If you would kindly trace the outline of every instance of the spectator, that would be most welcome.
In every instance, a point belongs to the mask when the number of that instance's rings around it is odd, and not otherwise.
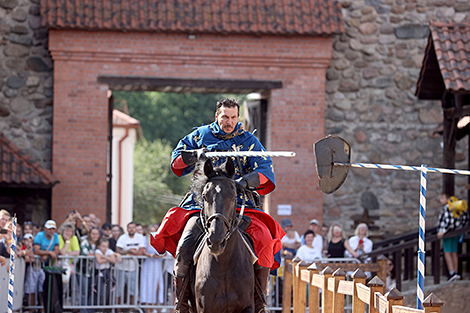
[[[33,246],[34,254],[40,257],[41,261],[44,266],[54,265],[54,264],[58,257],[59,253],[59,241],[58,236],[56,232],[57,227],[56,222],[52,220],[47,220],[44,226],[44,231],[38,232],[34,239]],[[45,274],[43,270],[39,266],[35,264],[34,274],[35,278],[34,282],[27,291],[34,298],[34,294],[36,291],[39,292],[39,301],[42,302],[43,283],[45,279]],[[32,300],[32,303],[35,303],[35,299],[29,299]]]
[[[116,262],[122,262],[121,256],[113,252],[109,247],[109,242],[107,238],[102,238],[99,242],[96,250],[95,251],[95,268],[98,274],[95,280],[94,295],[95,293],[95,304],[100,305],[109,305],[110,293],[112,288],[115,283],[114,279],[111,272],[111,264],[116,264]]]
[[[63,256],[70,256],[68,257],[78,256],[80,253],[80,244],[78,240],[77,236],[74,235],[75,231],[74,225],[70,222],[66,222],[59,228],[59,254]],[[73,257],[68,259],[61,259],[61,265],[66,271],[66,273],[62,275],[63,279],[64,287],[68,287],[68,283],[71,275],[75,273],[75,269],[73,261]],[[67,290],[63,292],[67,294]]]
[[[42,231],[41,226],[37,223],[33,223],[32,226],[33,230],[33,234],[32,232],[34,238],[36,237],[38,233]]]
[[[305,244],[300,247],[297,251],[296,256],[303,260],[304,261],[310,263],[314,262],[315,259],[321,259],[322,255],[321,254],[321,249],[318,249],[314,247],[315,236],[316,236],[313,230],[309,229],[305,233],[303,237],[305,238]],[[321,239],[317,244],[321,245],[322,244]]]
[[[81,305],[90,305],[92,302],[92,292],[91,288],[92,286],[93,262],[88,258],[81,258],[77,266],[79,273],[77,281],[78,285],[80,289],[81,299]],[[101,238],[101,233],[99,229],[95,227],[90,229],[89,233],[86,237],[82,242],[80,246],[82,256],[94,256],[96,250],[97,244]],[[84,313],[89,312],[93,312],[93,310],[87,309],[81,309],[80,312]]]
[[[44,226],[44,231],[39,232],[36,236],[34,240],[33,248],[34,254],[40,256],[41,260],[46,266],[51,265],[56,261],[59,254],[59,239],[56,230],[57,226],[55,221],[51,220],[47,220]]]
[[[0,229],[2,229],[4,228],[6,224],[9,220],[11,216],[9,212],[8,211],[4,209],[0,209]]]
[[[136,261],[130,258],[124,259],[122,263],[116,264],[116,270],[117,288],[116,292],[117,300],[117,304],[121,304],[121,298],[123,295],[125,285],[127,285],[128,294],[130,295],[130,305],[135,304],[134,300],[136,285],[136,274],[138,265]],[[129,222],[127,226],[128,233],[120,236],[117,242],[116,247],[117,252],[123,255],[128,255],[133,256],[143,255],[145,250],[143,235],[136,233],[136,224],[133,222]]]
[[[345,252],[348,251],[357,259],[358,255],[350,246],[348,240],[344,236],[341,226],[337,223],[333,223],[330,228],[328,235],[329,242],[327,248],[327,258],[345,258]]]
[[[458,273],[458,250],[459,236],[443,238],[444,234],[448,232],[464,226],[468,223],[468,213],[465,211],[455,215],[450,211],[452,210],[449,206],[450,202],[454,202],[458,199],[450,196],[447,192],[440,195],[440,202],[442,206],[441,212],[438,219],[438,230],[437,236],[439,239],[443,239],[443,244],[444,256],[449,273],[448,282],[461,279],[461,277]],[[451,198],[455,198],[455,200],[451,201]]]
[[[309,229],[313,231],[314,233],[314,240],[312,244],[313,248],[316,250],[316,254],[322,255],[323,247],[323,239],[319,233],[319,221],[316,219],[311,219],[309,223]],[[305,246],[306,243],[304,238],[305,234],[304,233],[301,237],[301,244]]]
[[[116,251],[116,245],[117,241],[119,238],[123,233],[121,233],[121,227],[118,225],[112,225],[111,230],[111,236],[109,239],[109,246],[111,250]]]
[[[81,240],[85,239],[86,237],[86,236],[91,229],[91,228],[96,227],[94,222],[95,221],[91,219],[89,215],[83,215],[82,220],[83,218],[82,226],[83,224],[82,235]]]
[[[26,221],[25,223],[24,221],[23,230],[23,234],[25,235],[29,233],[29,234],[33,234],[33,230],[32,223],[31,221]]]
[[[84,237],[89,231],[91,227],[91,226],[87,225],[87,224],[78,211],[72,210],[67,216],[66,220],[63,222],[65,223],[69,222],[73,224],[75,230],[74,231],[75,235],[79,241],[80,242],[82,237]],[[80,222],[83,228],[83,229],[79,227],[79,222]]]
[[[322,236],[323,240],[323,248],[322,255],[326,256],[327,252],[328,241],[328,237],[329,227],[325,224],[323,224],[320,231],[320,235]]]
[[[283,249],[282,255],[284,256],[288,256],[293,257],[296,253],[297,249],[301,246],[301,242],[300,237],[297,231],[293,229],[293,224],[289,218],[286,218],[281,221],[281,226],[284,230],[286,234],[281,240]]]
[[[102,234],[102,238],[109,240],[112,236],[111,224],[107,223],[104,223],[101,227]]]
[[[144,241],[145,245],[145,250],[144,254],[148,257],[143,262],[141,276],[141,283],[140,287],[141,297],[141,303],[149,305],[163,304],[164,300],[163,285],[163,271],[161,257],[149,243],[149,237],[143,237],[147,240]],[[153,225],[149,227],[149,234],[157,231],[157,227]],[[151,313],[153,309],[146,308],[147,313]]]
[[[34,239],[32,233],[26,233],[24,236],[24,242],[26,249],[25,261],[26,263],[26,274],[24,287],[24,291],[26,298],[28,302],[28,306],[36,306],[36,294],[39,294],[43,292],[43,285],[45,278],[45,273],[41,268],[39,262],[35,262],[35,256],[33,250]],[[39,299],[39,303],[42,304],[42,297],[38,297]]]
[[[386,285],[386,289],[385,287],[386,292],[389,292],[391,289],[396,287],[395,270],[393,261],[389,259],[387,259],[387,270]]]
[[[144,226],[142,224],[138,223],[136,225],[136,231],[137,233],[143,235],[144,237]]]
[[[373,244],[371,240],[367,238],[368,234],[368,226],[364,223],[360,223],[355,230],[355,235],[348,239],[350,247],[356,252],[356,254],[359,256],[365,253],[370,253],[372,250]],[[345,252],[346,257],[351,257],[354,255],[348,251]],[[358,256],[353,256],[356,257]]]

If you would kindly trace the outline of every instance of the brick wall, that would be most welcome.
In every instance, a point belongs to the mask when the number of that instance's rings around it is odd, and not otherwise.
[[[277,183],[277,188],[269,197],[268,204],[270,213],[277,219],[277,204],[291,204],[293,208],[293,220],[300,232],[307,228],[309,218],[322,219],[323,196],[319,190],[316,176],[312,143],[324,136],[325,72],[331,53],[331,41],[327,38],[310,38],[229,36],[200,35],[191,40],[185,35],[173,35],[161,34],[64,31],[51,30],[49,34],[49,46],[54,62],[53,172],[62,183],[53,189],[52,212],[53,218],[60,220],[72,209],[95,213],[104,221],[106,208],[106,184],[107,96],[108,86],[97,82],[98,75],[126,75],[202,79],[281,80],[284,88],[271,91],[269,99],[268,143],[266,149],[292,151],[298,153],[295,158],[278,158],[274,160]]]

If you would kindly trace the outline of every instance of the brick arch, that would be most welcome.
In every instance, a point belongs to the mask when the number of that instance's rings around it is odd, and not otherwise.
[[[331,39],[326,37],[234,36],[206,35],[188,36],[181,34],[167,34],[128,32],[93,32],[66,30],[50,30],[49,46],[54,62],[53,173],[62,183],[53,189],[52,204],[52,217],[61,221],[70,210],[77,209],[83,212],[95,212],[104,221],[106,210],[106,184],[108,105],[107,92],[117,86],[110,78],[140,78],[163,84],[162,90],[171,88],[160,80],[198,83],[192,90],[211,88],[211,82],[226,83],[229,90],[261,90],[269,97],[267,149],[275,150],[296,151],[297,157],[293,159],[274,158],[277,188],[268,198],[267,209],[277,219],[277,204],[291,204],[293,209],[293,222],[304,227],[309,217],[322,218],[323,198],[317,184],[312,143],[324,136],[325,86],[325,71],[331,56]],[[144,84],[137,88],[156,90]],[[173,90],[185,86],[172,86]]]

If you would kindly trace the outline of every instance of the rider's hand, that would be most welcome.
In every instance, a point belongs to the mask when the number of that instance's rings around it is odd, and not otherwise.
[[[204,152],[207,151],[203,148],[199,148],[201,149],[191,150],[182,150],[181,152],[181,156],[184,163],[189,166],[194,164],[199,161],[205,161],[207,158]]]
[[[251,172],[235,180],[237,187],[238,192],[242,192],[249,187],[253,187],[255,188],[260,186],[260,178],[258,172]]]

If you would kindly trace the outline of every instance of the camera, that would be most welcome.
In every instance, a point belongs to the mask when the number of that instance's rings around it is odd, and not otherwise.
[[[7,229],[0,229],[0,234],[7,234]]]

